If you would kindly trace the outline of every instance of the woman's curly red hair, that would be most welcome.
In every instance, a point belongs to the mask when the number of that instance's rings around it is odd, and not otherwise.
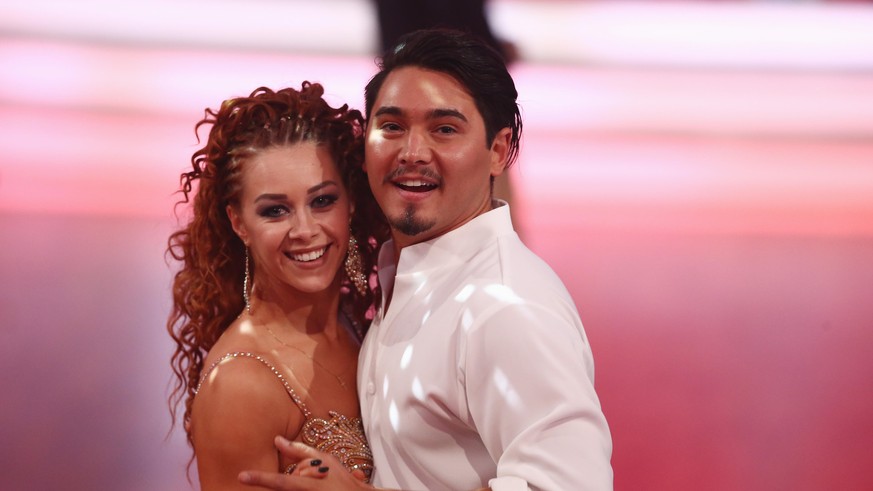
[[[262,149],[313,140],[329,149],[355,206],[351,227],[359,246],[364,270],[372,278],[375,273],[378,248],[389,237],[389,228],[372,195],[363,168],[363,118],[360,112],[345,106],[333,108],[323,99],[324,89],[320,84],[304,82],[300,91],[288,87],[277,91],[263,87],[256,89],[250,96],[226,100],[218,110],[206,109],[204,118],[195,125],[195,132],[205,125],[211,125],[207,143],[191,157],[192,169],[180,177],[182,198],[176,205],[192,204],[190,222],[169,237],[167,253],[181,265],[173,280],[173,307],[166,326],[176,345],[171,361],[175,382],[169,401],[173,425],[177,421],[179,405],[185,402],[182,416],[189,443],[191,436],[188,425],[195,390],[199,381],[206,355],[226,328],[235,320],[244,307],[242,293],[245,247],[233,230],[225,209],[228,204],[236,204],[239,196],[241,165],[252,155]],[[362,334],[369,324],[378,287],[368,289],[364,295],[358,294],[343,273],[341,305],[351,319],[360,323]]]

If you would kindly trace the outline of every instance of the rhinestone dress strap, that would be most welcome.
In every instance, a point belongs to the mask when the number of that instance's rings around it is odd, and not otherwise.
[[[310,420],[312,415],[297,393],[290,385],[282,373],[271,363],[259,355],[248,352],[234,352],[225,354],[211,365],[208,369],[204,371],[195,390],[195,395],[199,392],[202,385],[207,376],[222,362],[229,359],[244,357],[253,359],[258,361],[267,367],[277,376],[292,400],[302,412],[306,420]]]

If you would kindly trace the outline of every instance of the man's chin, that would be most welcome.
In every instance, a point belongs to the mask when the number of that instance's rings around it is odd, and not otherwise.
[[[400,221],[392,223],[392,228],[397,232],[406,236],[413,237],[417,237],[422,235],[432,229],[433,225],[432,223],[428,224],[414,223],[403,221]]]
[[[411,237],[416,237],[426,233],[434,227],[436,222],[435,220],[426,220],[416,214],[414,208],[410,207],[405,210],[401,216],[391,218],[390,223],[393,230],[406,236]]]

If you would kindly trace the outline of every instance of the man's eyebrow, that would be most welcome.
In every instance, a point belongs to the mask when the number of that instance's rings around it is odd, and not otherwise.
[[[431,119],[435,119],[445,117],[452,117],[457,118],[467,123],[467,119],[460,111],[453,109],[434,109],[429,116]]]
[[[375,116],[386,115],[390,115],[399,116],[403,114],[403,111],[399,107],[393,106],[383,106],[378,108],[374,115]]]
[[[428,119],[436,119],[446,117],[451,117],[459,119],[462,121],[467,122],[467,118],[459,110],[448,108],[438,108],[430,111],[428,114]],[[375,111],[374,116],[388,115],[395,116],[404,116],[405,112],[400,108],[396,106],[384,106],[379,108]]]

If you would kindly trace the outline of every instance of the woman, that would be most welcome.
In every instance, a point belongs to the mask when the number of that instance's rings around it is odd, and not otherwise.
[[[273,442],[276,434],[334,453],[346,468],[365,478],[373,467],[360,422],[356,386],[357,353],[376,294],[370,283],[378,248],[389,233],[362,171],[363,147],[361,114],[345,105],[335,109],[325,102],[321,85],[304,82],[301,90],[259,88],[248,97],[225,101],[218,111],[209,110],[196,127],[211,125],[207,143],[192,156],[193,170],[181,175],[182,204],[193,198],[190,223],[170,236],[168,252],[182,264],[174,280],[174,304],[167,327],[177,346],[171,362],[177,381],[170,403],[174,421],[179,404],[184,400],[183,422],[195,455],[202,490],[239,488],[237,473],[248,468],[292,472],[294,468],[277,454]],[[298,469],[296,473],[316,474],[328,472],[315,461],[312,469]]]

